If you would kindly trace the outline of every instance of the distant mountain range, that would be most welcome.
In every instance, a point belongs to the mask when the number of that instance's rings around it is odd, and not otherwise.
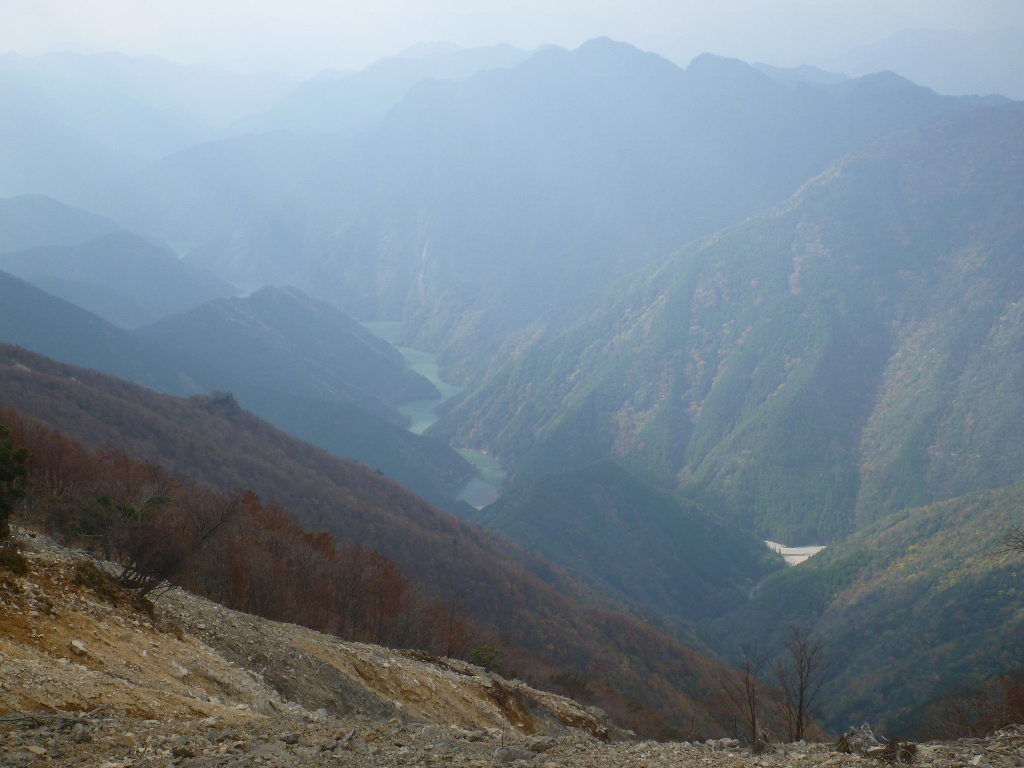
[[[970,110],[927,128],[900,133],[838,163],[770,213],[696,243],[666,261],[626,280],[586,305],[569,330],[535,344],[464,399],[428,433],[457,444],[485,449],[510,468],[515,479],[564,470],[613,455],[643,478],[718,510],[740,526],[787,544],[830,542],[894,510],[1024,480],[1023,401],[1019,395],[1021,320],[1024,180],[1024,106]]]
[[[349,135],[365,130],[384,117],[387,112],[401,101],[412,87],[427,79],[460,81],[485,70],[515,66],[528,56],[527,52],[507,44],[489,47],[430,51],[420,56],[414,51],[384,58],[357,72],[343,73],[328,71],[302,83],[266,111],[237,120],[224,131],[223,135],[237,135],[285,130],[303,134],[323,133]]]
[[[382,378],[366,392],[339,379],[337,374],[302,362],[300,349],[282,342],[282,332],[311,320],[304,310],[311,308],[314,321],[324,322],[315,312],[323,307],[296,292],[284,292],[276,307],[284,316],[267,319],[261,335],[250,328],[249,349],[255,348],[253,362],[233,368],[236,358],[206,359],[183,346],[180,351],[160,347],[10,275],[0,272],[0,340],[70,363],[108,373],[161,392],[184,396],[220,391],[232,393],[243,405],[267,417],[277,426],[341,456],[360,460],[382,471],[431,501],[467,514],[471,508],[454,498],[473,473],[472,467],[451,448],[435,440],[410,433],[393,423],[404,418],[374,394],[412,385],[415,391],[434,389],[430,383],[393,362],[381,363],[380,341],[356,325],[355,340],[347,344],[348,364],[366,377],[378,372]],[[334,399],[317,399],[308,390],[319,382],[322,394],[329,392],[327,381],[317,381],[318,369],[335,384]],[[331,309],[329,317],[344,326],[326,337],[336,339],[352,332],[353,322]],[[247,306],[258,305],[262,298],[273,308],[275,295],[269,291]],[[209,335],[224,332],[223,328],[210,326]],[[294,372],[279,367],[296,365]]]
[[[309,133],[349,133],[370,127],[401,99],[411,86],[427,78],[463,79],[482,69],[514,65],[527,54],[508,45],[488,48],[405,54],[386,58],[350,76],[324,74],[305,82],[278,72],[242,74],[207,65],[182,65],[153,56],[129,56],[115,51],[97,54],[53,53],[27,57],[13,52],[0,55],[0,142],[8,149],[0,159],[0,195],[45,194],[86,207],[108,188],[172,152],[222,136],[285,130]]]
[[[131,233],[121,231],[105,234],[80,244],[47,246],[12,253],[0,254],[0,269],[23,278],[52,294],[86,309],[123,328],[139,327],[171,314],[185,311],[211,300],[236,294],[236,289],[213,275],[186,264],[166,249]]]
[[[155,56],[132,56],[113,51],[95,54],[56,52],[27,57],[13,52],[0,55],[0,72],[10,77],[36,77],[41,82],[63,82],[73,85],[83,97],[97,92],[116,96],[157,110],[206,136],[239,118],[267,109],[299,84],[297,78],[278,72],[243,74],[210,65],[183,65]]]
[[[0,144],[7,148],[0,156],[0,196],[42,193],[73,203],[82,203],[125,176],[174,151],[181,149],[209,137],[202,127],[180,114],[173,114],[96,83],[66,73],[33,67],[16,55],[0,56]]]
[[[370,131],[350,139],[267,134],[205,145],[170,156],[114,190],[95,205],[127,225],[171,242],[198,244],[189,258],[232,282],[290,283],[337,305],[359,319],[413,319],[404,341],[440,353],[444,369],[459,383],[478,382],[494,362],[515,353],[508,334],[529,328],[549,311],[671,253],[686,242],[740,222],[787,198],[804,182],[844,155],[893,130],[929,124],[979,102],[940,96],[889,73],[825,86],[786,87],[741,61],[701,55],[684,70],[655,55],[602,38],[572,51],[543,48],[515,68],[484,71],[462,82],[422,81]]]
[[[997,94],[1017,100],[1024,100],[1024,28],[1007,28],[966,33],[949,30],[907,29],[880,41],[856,48],[839,55],[820,58],[813,62],[827,69],[855,76],[886,70],[894,71],[907,78],[944,94]]]

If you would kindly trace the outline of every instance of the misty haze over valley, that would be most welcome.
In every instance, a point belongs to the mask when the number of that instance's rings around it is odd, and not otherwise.
[[[861,722],[896,740],[843,750],[893,762],[914,762],[903,740],[1002,739],[1024,720],[1024,590],[1017,584],[1024,542],[1024,5],[1006,0],[776,3],[771,0],[513,3],[448,0],[428,4],[182,2],[173,10],[102,0],[87,12],[66,0],[35,0],[0,12],[0,681],[39,667],[57,681],[71,662],[115,674],[79,638],[92,620],[195,640],[191,665],[239,665],[260,687],[169,667],[184,700],[237,709],[238,744],[256,744],[255,717],[294,724],[263,760],[297,764],[411,765],[407,742],[492,744],[482,762],[465,751],[443,764],[571,763],[581,740],[698,742],[736,737],[706,749],[789,758],[784,742],[831,742]],[[96,699],[69,682],[0,690],[0,732],[27,712],[109,711],[125,723],[162,720],[142,699]],[[227,766],[230,738],[194,730],[161,752],[111,739],[144,762]],[[19,753],[73,766],[84,746],[36,747],[10,736]],[[184,729],[236,721],[208,707],[170,718]],[[1021,742],[973,766],[1022,765]],[[421,697],[417,677],[471,693]],[[243,650],[238,624],[279,644]],[[926,751],[914,764],[963,765]],[[265,618],[333,636],[294,635]]]

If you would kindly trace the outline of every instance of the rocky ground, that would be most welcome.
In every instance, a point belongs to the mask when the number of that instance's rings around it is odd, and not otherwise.
[[[875,742],[857,747],[868,755],[842,753],[827,745],[784,745],[755,756],[729,739],[702,744],[638,742],[608,722],[601,711],[497,677],[466,663],[337,640],[299,627],[274,623],[229,610],[176,589],[162,596],[153,611],[112,587],[89,557],[62,549],[44,537],[20,534],[28,571],[20,574],[0,566],[0,766],[312,766],[520,766],[558,767],[829,768],[878,765],[886,759]],[[907,764],[945,768],[1011,768],[1024,765],[1024,731],[1012,730],[987,740],[925,745],[901,757]]]

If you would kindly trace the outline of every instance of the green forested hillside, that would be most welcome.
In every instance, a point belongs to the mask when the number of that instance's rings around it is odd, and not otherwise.
[[[681,502],[647,485],[611,461],[606,460],[560,475],[544,475],[513,489],[469,519],[500,532],[567,569],[580,573],[602,590],[653,615],[681,624],[722,614],[746,602],[751,587],[772,571],[782,567],[782,560],[752,535],[719,523],[712,515],[690,502]]]
[[[768,577],[744,607],[711,627],[708,640],[726,654],[736,654],[742,642],[756,641],[773,650],[778,647],[788,624],[814,628],[822,637],[834,665],[831,678],[823,693],[823,711],[832,730],[840,731],[852,724],[892,722],[937,696],[1022,666],[1024,639],[1024,555],[1004,552],[1003,540],[1009,531],[1024,524],[1024,486],[1011,486],[895,513],[832,545],[803,564]]]
[[[610,455],[647,480],[707,504],[741,526],[786,543],[829,541],[893,510],[1024,479],[1022,321],[1024,229],[1024,107],[1014,106],[966,112],[933,126],[895,135],[843,161],[806,185],[792,200],[769,213],[695,244],[593,300],[572,328],[533,348],[506,366],[430,430],[434,436],[493,453],[519,477],[574,467]]]

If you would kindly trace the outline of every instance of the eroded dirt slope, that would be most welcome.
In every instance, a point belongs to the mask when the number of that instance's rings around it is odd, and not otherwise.
[[[729,738],[703,744],[638,742],[609,723],[601,711],[491,675],[463,662],[345,642],[295,626],[271,622],[229,610],[176,589],[161,596],[153,610],[112,586],[88,556],[59,548],[43,536],[19,535],[28,568],[22,574],[0,566],[0,767],[53,766],[95,768],[293,766],[395,766],[479,768],[514,764],[544,768],[669,768],[867,768],[886,764],[875,741],[874,754],[844,754],[825,744],[778,745],[756,756]],[[904,766],[950,768],[1017,768],[1024,765],[1024,730],[1009,730],[988,739],[918,746],[905,756]]]
[[[67,727],[94,727],[105,718],[134,722],[136,733],[156,723],[177,723],[177,731],[236,728],[247,734],[283,735],[310,726],[323,741],[339,731],[364,733],[359,743],[370,737],[367,729],[411,723],[432,724],[469,743],[559,735],[578,728],[597,738],[608,738],[610,725],[601,712],[493,675],[464,662],[338,640],[304,628],[271,622],[234,611],[177,589],[161,595],[152,611],[102,577],[101,568],[84,554],[63,550],[44,537],[23,533],[19,538],[28,567],[26,574],[0,568],[0,710],[5,726],[50,722],[56,712]],[[81,715],[102,708],[86,722]],[[49,713],[25,720],[23,713]]]

